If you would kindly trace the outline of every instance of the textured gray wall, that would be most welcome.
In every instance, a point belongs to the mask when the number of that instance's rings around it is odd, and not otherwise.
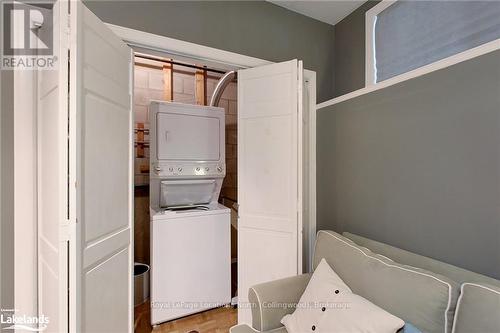
[[[454,66],[325,108],[318,110],[317,166],[318,188],[318,228],[352,232],[405,249],[500,279],[500,50]]]
[[[380,1],[368,1],[341,21],[335,25],[334,51],[335,55],[334,62],[334,95],[339,96],[364,87],[365,85],[365,12],[378,3]]]
[[[306,68],[317,72],[318,101],[323,101],[333,97],[333,68],[334,30],[332,26],[301,15],[264,1],[92,1],[86,0],[86,5],[98,16],[106,22],[149,32],[225,50],[273,61],[284,61],[296,58],[303,60]]]

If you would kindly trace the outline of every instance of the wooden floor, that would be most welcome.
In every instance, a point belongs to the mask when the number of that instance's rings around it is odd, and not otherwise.
[[[149,301],[135,308],[135,333],[191,333],[224,333],[229,332],[229,328],[237,324],[237,310],[230,307],[224,307],[210,310],[172,321],[164,323],[158,326],[153,330],[150,324],[150,318]]]

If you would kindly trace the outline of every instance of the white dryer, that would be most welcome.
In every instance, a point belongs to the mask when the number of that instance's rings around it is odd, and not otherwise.
[[[225,172],[225,149],[224,110],[220,108],[153,101],[150,106],[151,136],[150,171],[151,243],[151,321],[152,325],[227,304],[231,303],[230,222],[230,209],[217,203]]]

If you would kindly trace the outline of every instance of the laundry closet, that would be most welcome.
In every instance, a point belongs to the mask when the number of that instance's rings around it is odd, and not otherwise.
[[[149,300],[151,304],[151,324],[157,324],[211,308],[230,304],[237,291],[237,159],[237,97],[236,74],[197,64],[182,62],[169,58],[136,53],[134,60],[134,132],[135,136],[134,149],[135,158],[134,169],[135,206],[134,227],[135,242],[134,251],[135,267],[139,268],[138,274],[144,274],[144,263],[154,269],[136,282],[136,304]]]

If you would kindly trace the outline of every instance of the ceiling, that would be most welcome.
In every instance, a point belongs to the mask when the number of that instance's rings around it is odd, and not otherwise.
[[[347,1],[331,0],[330,1],[326,0],[319,1],[315,0],[295,1],[281,1],[283,0],[276,1],[268,0],[277,5],[301,14],[318,20],[329,24],[334,25],[339,22],[365,2],[366,0],[362,1],[356,0]]]

